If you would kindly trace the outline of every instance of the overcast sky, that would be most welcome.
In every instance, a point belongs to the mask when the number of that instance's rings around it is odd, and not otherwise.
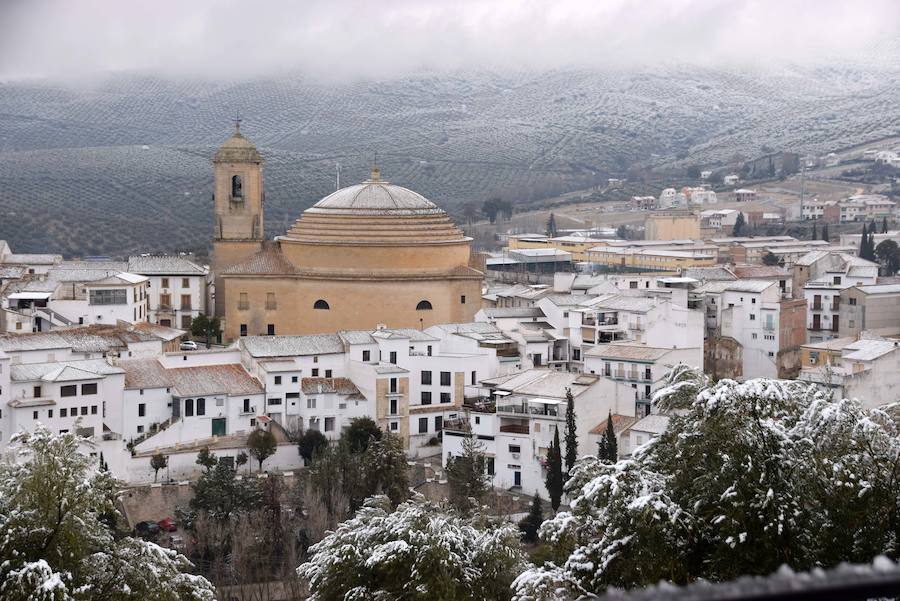
[[[630,67],[661,62],[677,62],[708,65],[777,65],[783,62],[827,61],[832,57],[856,56],[876,41],[900,37],[900,0],[255,0],[0,0],[0,79],[40,77],[76,80],[101,76],[112,71],[136,71],[175,76],[243,79],[298,74],[334,79],[396,76],[424,70],[517,67],[540,69],[565,66]]]

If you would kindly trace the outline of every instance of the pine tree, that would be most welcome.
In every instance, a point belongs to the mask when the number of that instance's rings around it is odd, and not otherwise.
[[[519,527],[522,532],[522,540],[527,543],[536,543],[538,540],[538,532],[543,521],[543,513],[541,499],[538,493],[535,493],[530,508],[528,515],[519,522]]]
[[[449,488],[449,499],[452,504],[463,513],[467,514],[480,504],[488,490],[489,479],[487,475],[487,459],[485,455],[483,446],[473,434],[463,440],[461,454],[447,459],[446,471]]]
[[[562,459],[560,447],[559,433],[557,428],[554,433],[554,439],[548,451],[547,460],[548,463],[545,484],[550,498],[551,506],[555,512],[560,506],[564,485],[564,477],[562,469]]]
[[[567,402],[566,407],[565,460],[566,474],[570,473],[578,457],[577,444],[576,417],[574,403],[574,398],[571,390],[567,388],[566,393]]]
[[[828,226],[826,223],[823,227],[821,237],[822,240],[827,242],[830,241]]]

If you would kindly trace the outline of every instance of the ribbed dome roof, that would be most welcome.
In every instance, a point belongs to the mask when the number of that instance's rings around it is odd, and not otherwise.
[[[233,135],[221,145],[214,157],[214,162],[261,162],[262,158],[254,144],[242,135],[238,128]]]
[[[420,194],[409,189],[376,179],[370,179],[362,183],[343,188],[327,196],[305,212],[311,214],[324,213],[354,215],[370,215],[377,216],[390,214],[397,215],[438,215],[444,213],[440,208]]]
[[[468,241],[466,237],[453,223],[444,211],[420,194],[406,188],[381,181],[376,167],[373,171],[372,178],[362,183],[343,188],[327,196],[305,211],[286,234],[284,240],[320,243],[429,244]]]

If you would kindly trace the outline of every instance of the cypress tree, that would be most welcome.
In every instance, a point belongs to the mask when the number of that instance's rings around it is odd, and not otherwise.
[[[555,512],[559,508],[561,501],[564,484],[564,479],[562,469],[562,461],[558,428],[554,433],[554,439],[548,451],[547,462],[548,460],[548,469],[545,481],[546,488],[550,497],[551,506]]]
[[[614,463],[618,460],[617,445],[617,441],[613,425],[612,415],[610,411],[607,422],[607,426],[598,444],[598,458],[605,462]]]
[[[570,389],[566,388],[566,394],[567,404],[566,409],[565,458],[566,474],[568,475],[572,469],[577,459],[577,443],[576,420],[573,395]]]
[[[821,238],[824,241],[829,242],[830,240],[828,227],[828,223],[823,226]]]
[[[865,259],[867,256],[867,250],[868,244],[867,237],[867,229],[865,224],[862,229],[860,244],[858,254],[859,257]]]
[[[817,225],[814,221],[813,226],[811,238],[813,240],[818,240]]]
[[[887,233],[888,231],[888,224],[887,217],[885,216],[883,217],[882,226],[882,233]]]

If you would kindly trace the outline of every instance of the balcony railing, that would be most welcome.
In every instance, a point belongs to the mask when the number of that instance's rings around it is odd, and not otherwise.
[[[817,311],[821,311],[823,307],[822,303],[820,302],[814,302],[811,307],[811,310]]]
[[[551,407],[547,406],[536,406],[524,404],[511,404],[507,405],[497,405],[497,413],[507,413],[519,415],[527,415],[545,417],[563,418],[565,412],[556,408],[555,406]]]
[[[511,433],[522,434],[526,435],[529,434],[529,429],[528,425],[522,424],[509,424],[505,425],[500,425],[500,432],[505,433]]]
[[[443,429],[447,430],[465,432],[471,432],[471,422],[467,419],[459,418],[457,419],[448,419],[443,421]]]

